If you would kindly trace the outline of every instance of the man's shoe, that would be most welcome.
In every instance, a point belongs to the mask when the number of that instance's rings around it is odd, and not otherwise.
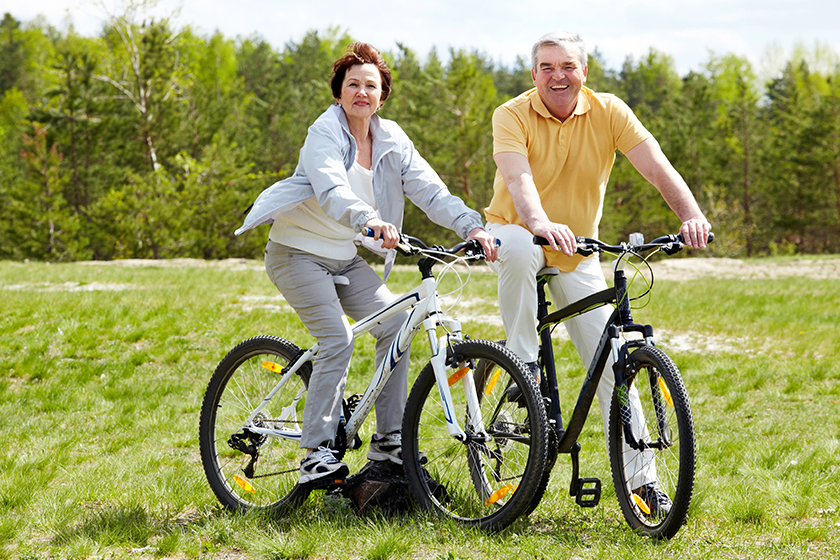
[[[395,432],[378,438],[375,433],[372,437],[367,458],[372,461],[389,461],[399,465],[403,465],[401,450],[401,432]]]
[[[304,484],[322,478],[332,476],[346,476],[349,472],[347,465],[335,458],[333,451],[326,447],[321,446],[305,457],[301,460],[299,484]]]
[[[656,483],[648,483],[635,490],[634,494],[640,498],[647,506],[649,510],[649,516],[655,518],[663,518],[668,515],[672,506],[672,502],[666,493],[659,489]]]

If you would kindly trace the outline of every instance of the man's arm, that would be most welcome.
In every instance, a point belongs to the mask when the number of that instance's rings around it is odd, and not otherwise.
[[[686,243],[695,248],[705,247],[707,239],[711,226],[700,209],[692,193],[683,179],[663,153],[657,141],[651,137],[637,145],[624,154],[641,175],[658,189],[668,205],[677,216],[682,223],[680,230]]]
[[[554,250],[560,249],[567,255],[572,256],[576,249],[576,242],[573,234],[568,226],[551,222],[543,209],[528,160],[524,155],[513,152],[502,152],[494,155],[494,159],[511,197],[518,215],[534,235],[545,237]]]

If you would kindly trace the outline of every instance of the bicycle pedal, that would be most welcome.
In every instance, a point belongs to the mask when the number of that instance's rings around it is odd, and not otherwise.
[[[303,485],[311,490],[332,490],[346,486],[347,482],[346,475],[340,475],[338,476],[330,476],[314,480]]]
[[[594,507],[599,504],[601,495],[601,481],[596,478],[579,478],[577,482],[577,486],[575,498],[577,504],[581,507]]]

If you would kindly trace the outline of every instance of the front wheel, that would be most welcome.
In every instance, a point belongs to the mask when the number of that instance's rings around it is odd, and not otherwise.
[[[309,490],[298,485],[299,464],[304,452],[299,448],[306,392],[311,372],[311,363],[304,364],[248,424],[249,417],[280,380],[284,369],[300,351],[294,344],[275,336],[259,336],[240,343],[221,361],[211,379],[205,394],[200,415],[199,438],[202,463],[210,486],[221,503],[230,510],[241,511],[254,509],[275,512],[300,504],[308,497]],[[256,432],[251,427],[272,430],[274,435]]]
[[[654,539],[674,537],[686,519],[693,490],[696,447],[693,421],[686,390],[676,365],[661,349],[645,345],[630,354],[630,372],[624,385],[617,385],[611,408],[609,430],[609,455],[615,490],[624,516],[631,527]],[[631,438],[642,442],[642,451],[634,450],[627,443]],[[628,427],[621,417],[630,418]]]
[[[491,531],[503,529],[525,513],[533,502],[545,469],[547,450],[547,425],[544,407],[535,381],[527,372],[526,366],[508,350],[490,341],[468,340],[456,344],[447,349],[448,379],[454,408],[451,412],[467,435],[467,441],[462,442],[449,435],[443,401],[430,362],[419,375],[408,399],[403,424],[404,469],[413,495],[423,509],[447,516],[463,524]],[[468,400],[478,405],[484,430],[477,423],[478,416],[468,407]]]

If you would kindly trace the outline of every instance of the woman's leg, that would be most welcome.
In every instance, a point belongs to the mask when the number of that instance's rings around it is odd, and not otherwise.
[[[342,409],[342,401],[348,368],[353,349],[352,332],[338,298],[332,275],[338,273],[342,264],[348,262],[321,258],[308,253],[269,242],[266,251],[265,263],[268,276],[280,291],[312,335],[318,340],[319,350],[313,364],[304,411],[303,430],[300,447],[311,449],[323,445],[333,445]]]
[[[349,279],[349,285],[338,286],[337,290],[344,311],[355,320],[359,320],[379,310],[394,301],[395,297],[369,265],[362,258],[358,257],[340,273]],[[375,403],[376,421],[376,430],[380,435],[400,431],[407,395],[407,383],[410,348],[406,348],[404,354],[400,356],[389,378]],[[375,365],[377,372],[381,362],[387,358],[393,361],[397,358],[397,354],[389,355],[389,348],[398,335],[400,327],[407,317],[407,313],[402,313],[375,327],[370,331],[376,340],[376,358]]]

